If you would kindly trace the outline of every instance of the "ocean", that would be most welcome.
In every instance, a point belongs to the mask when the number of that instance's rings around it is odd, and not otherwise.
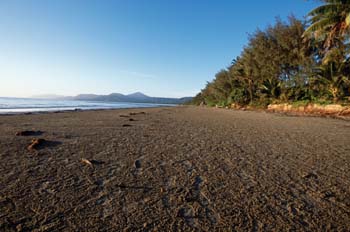
[[[139,103],[115,102],[105,102],[87,101],[65,100],[54,100],[40,99],[18,98],[6,98],[0,97],[0,114],[21,113],[37,112],[60,111],[84,110],[103,109],[111,109],[134,108],[161,107],[162,106],[173,106],[175,105],[165,104]]]

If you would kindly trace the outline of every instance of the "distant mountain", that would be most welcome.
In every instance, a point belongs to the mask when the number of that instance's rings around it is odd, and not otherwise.
[[[66,97],[55,95],[49,95],[52,96],[58,96],[53,98],[55,99],[75,100],[90,101],[94,101],[117,102],[122,102],[141,103],[145,103],[168,104],[181,104],[189,101],[193,98],[191,97],[177,98],[169,98],[151,97],[144,94],[140,92],[136,92],[131,94],[125,95],[118,93],[112,93],[108,95],[85,94],[80,94],[76,96],[70,97]],[[45,97],[41,97],[39,98],[43,98]],[[54,99],[52,98],[50,97],[50,99]]]
[[[136,92],[131,94],[126,95],[127,97],[136,98],[148,98],[148,96],[140,92]]]

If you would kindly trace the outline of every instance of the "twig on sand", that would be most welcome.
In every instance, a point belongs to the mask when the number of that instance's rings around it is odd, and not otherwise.
[[[81,163],[91,166],[92,168],[93,166],[92,162],[87,159],[83,158],[81,158],[80,162],[81,160]]]
[[[37,150],[41,145],[42,147],[45,142],[46,144],[46,140],[44,139],[38,138],[40,139],[32,139],[31,143],[32,144],[28,145],[27,149],[30,151]]]

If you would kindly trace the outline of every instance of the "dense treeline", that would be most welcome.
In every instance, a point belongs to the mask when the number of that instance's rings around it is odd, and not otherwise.
[[[241,105],[265,105],[275,102],[292,102],[296,101],[319,102],[345,102],[349,100],[350,92],[350,63],[349,48],[350,0],[323,0],[325,4],[310,12],[309,21],[305,22],[290,16],[286,22],[278,18],[275,23],[264,30],[258,30],[249,36],[248,44],[244,48],[240,56],[234,59],[229,67],[221,70],[216,74],[214,80],[208,83],[202,91],[192,101],[196,104],[204,103],[208,105],[229,105],[233,103]]]

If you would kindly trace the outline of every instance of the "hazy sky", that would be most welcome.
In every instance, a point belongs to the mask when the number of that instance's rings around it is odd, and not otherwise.
[[[40,0],[0,0],[0,96],[13,96],[24,97],[41,94],[49,94],[74,95],[80,93],[108,94],[113,92],[128,93],[139,91],[152,96],[180,97],[195,95],[207,82],[212,79],[217,71],[230,63],[241,51],[247,40],[247,33],[251,33],[258,27],[263,28],[274,21],[277,15],[284,19],[291,13],[301,18],[315,6],[315,2],[302,0],[258,0],[252,1],[214,0]]]

